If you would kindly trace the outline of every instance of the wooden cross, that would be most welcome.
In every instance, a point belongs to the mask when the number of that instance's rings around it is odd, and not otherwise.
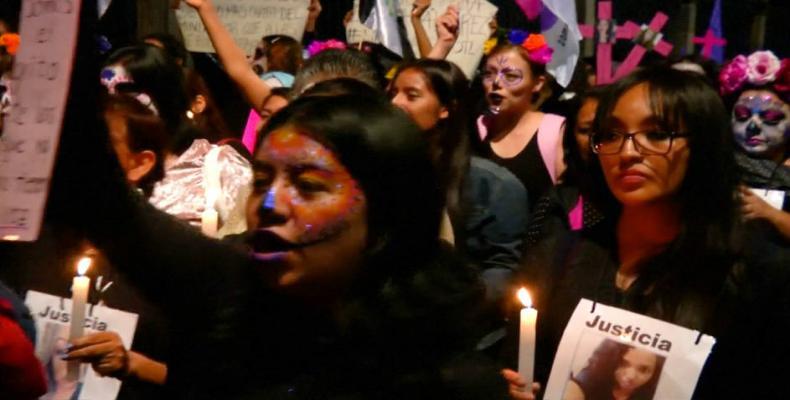
[[[662,12],[658,12],[654,16],[649,25],[641,27],[629,21],[625,25],[628,30],[637,32],[636,36],[636,44],[614,74],[613,80],[616,80],[626,75],[635,69],[639,64],[647,51],[652,50],[666,57],[671,51],[673,47],[671,44],[663,40],[660,32],[668,20],[668,16]]]
[[[596,84],[601,85],[613,82],[612,73],[612,48],[616,40],[621,39],[632,39],[639,33],[639,29],[633,29],[634,24],[629,21],[623,26],[617,26],[615,21],[612,18],[612,1],[600,1],[598,5],[597,17],[595,26],[589,25],[579,25],[579,28],[584,38],[589,38],[593,39],[597,42],[596,55]]]
[[[716,36],[713,30],[709,28],[706,33],[703,37],[693,37],[693,43],[703,45],[701,54],[704,58],[708,59],[711,57],[714,47],[721,47],[725,46],[727,42],[726,39]]]

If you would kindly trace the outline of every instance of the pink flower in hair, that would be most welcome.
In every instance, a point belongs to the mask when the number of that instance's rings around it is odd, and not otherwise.
[[[748,78],[749,82],[755,85],[764,85],[775,80],[777,72],[780,70],[781,64],[780,60],[770,51],[758,51],[751,54],[747,59],[748,67]]]
[[[328,49],[334,49],[345,50],[347,47],[345,43],[341,41],[334,39],[329,39],[325,41],[314,41],[310,43],[307,48],[308,54],[312,57],[321,52]]]
[[[551,60],[553,52],[552,48],[548,46],[543,35],[541,34],[530,34],[521,45],[527,50],[529,61],[544,65],[548,64]]]
[[[738,55],[729,63],[722,68],[719,75],[719,79],[721,86],[721,90],[723,94],[729,94],[735,92],[744,84],[747,79],[747,75],[748,65],[746,57],[742,55]]]
[[[790,102],[790,58],[786,58],[782,60],[780,69],[776,75],[776,79],[774,83],[774,88],[781,96],[785,102]]]

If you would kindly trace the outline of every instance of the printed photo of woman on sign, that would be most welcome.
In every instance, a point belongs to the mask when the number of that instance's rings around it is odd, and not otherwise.
[[[584,365],[580,370],[576,368],[567,383],[563,396],[563,400],[596,400],[613,399],[646,400],[653,400],[665,360],[665,357],[644,349],[610,339],[600,340],[597,335],[586,335],[590,339],[581,341],[577,350],[573,365]],[[593,348],[589,346],[597,342],[597,346]]]

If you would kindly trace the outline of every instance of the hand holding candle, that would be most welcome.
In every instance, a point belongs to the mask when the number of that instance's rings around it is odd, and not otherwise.
[[[78,276],[73,277],[72,289],[72,307],[69,342],[84,335],[85,312],[90,284],[90,278],[84,276],[92,262],[91,257],[82,257],[77,264],[77,268]],[[79,372],[80,364],[76,361],[70,361],[68,367],[68,379],[74,381],[79,380]]]
[[[519,346],[518,369],[519,374],[526,383],[526,388],[531,388],[533,383],[534,367],[535,339],[536,333],[535,328],[537,316],[537,311],[532,306],[532,302],[529,293],[524,287],[518,291],[517,295],[524,307],[520,313],[520,335]]]
[[[218,223],[218,214],[215,207],[218,195],[216,188],[211,188],[206,191],[206,205],[201,217],[201,226],[203,234],[210,237],[215,238],[217,237]]]

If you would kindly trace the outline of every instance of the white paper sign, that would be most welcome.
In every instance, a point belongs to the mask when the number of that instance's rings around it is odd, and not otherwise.
[[[17,54],[10,83],[13,95],[11,108],[4,122],[4,131],[0,140],[0,239],[32,241],[38,237],[48,192],[63,119],[73,62],[81,0],[59,0],[47,1],[25,0],[22,4],[20,19],[21,44]]]
[[[448,5],[453,4],[457,5],[459,9],[459,37],[446,60],[453,62],[459,66],[467,77],[471,79],[483,55],[483,45],[490,36],[491,32],[489,24],[496,14],[498,8],[484,0],[434,0],[421,18],[422,23],[432,44],[436,42],[437,38],[435,27],[435,20],[444,13]],[[409,41],[415,55],[420,55],[414,30],[409,18],[406,18],[405,24]],[[404,16],[410,16],[414,0],[401,0],[401,7]]]
[[[361,23],[359,16],[359,0],[354,0],[352,11],[353,16],[346,26],[346,39],[347,43],[352,44],[360,43],[364,42],[377,43],[376,32]]]
[[[49,391],[42,399],[58,398],[71,399],[76,392],[79,400],[116,399],[122,382],[113,378],[98,376],[89,364],[82,364],[82,381],[78,384],[67,379],[67,362],[61,359],[59,353],[65,348],[69,335],[71,300],[35,291],[28,291],[25,302],[31,312],[36,324],[37,333],[36,354],[44,367],[49,383]],[[85,325],[85,334],[107,331],[113,331],[118,333],[125,347],[130,349],[137,325],[138,315],[101,306],[89,307],[86,312]]]
[[[753,188],[749,188],[752,193],[762,199],[774,208],[780,210],[784,209],[783,208],[785,197],[785,192],[781,190],[761,189]]]
[[[715,342],[715,338],[689,329],[631,312],[599,304],[594,305],[590,300],[582,299],[577,306],[566,328],[556,355],[544,399],[562,399],[573,394],[584,393],[586,399],[604,395],[610,399],[614,390],[628,398],[681,400],[691,398],[705,362]]]
[[[261,38],[268,35],[279,34],[288,35],[301,42],[308,14],[308,8],[310,0],[214,0],[214,5],[224,26],[229,30],[236,43],[245,51],[247,55],[252,55]],[[215,51],[196,11],[183,3],[176,11],[176,14],[186,47],[189,51],[214,53]]]

